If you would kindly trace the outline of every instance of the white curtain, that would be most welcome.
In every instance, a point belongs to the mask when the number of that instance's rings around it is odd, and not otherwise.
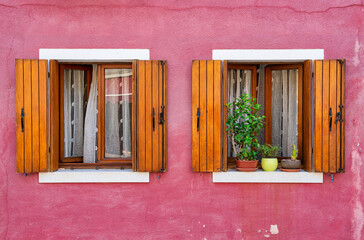
[[[64,75],[64,157],[78,157],[83,155],[83,134],[84,128],[83,124],[85,107],[84,103],[85,99],[86,87],[85,76],[84,71],[78,70],[74,70],[66,69]]]
[[[92,82],[91,84],[89,96],[87,104],[85,123],[84,141],[83,148],[84,155],[83,156],[83,163],[96,163],[97,155],[97,150],[98,118],[98,81],[97,64],[93,64]]]
[[[278,152],[278,156],[289,157],[291,152],[290,148],[293,144],[298,145],[298,75],[298,71],[294,68],[289,70],[276,70],[272,71],[272,140],[272,144],[280,147],[282,151]]]

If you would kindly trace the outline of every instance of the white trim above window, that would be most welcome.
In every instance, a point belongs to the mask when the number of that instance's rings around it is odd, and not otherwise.
[[[313,59],[319,60],[320,59],[324,59],[324,49],[258,49],[215,49],[212,52],[212,60],[224,60],[244,62],[253,62],[251,61],[260,62],[288,62],[301,61]]]
[[[72,62],[82,61],[85,62],[93,62],[97,61],[102,62],[110,62],[117,61],[119,62],[135,60],[150,60],[150,53],[149,49],[39,49],[39,59],[52,59],[57,60],[60,62],[65,62],[63,61]]]

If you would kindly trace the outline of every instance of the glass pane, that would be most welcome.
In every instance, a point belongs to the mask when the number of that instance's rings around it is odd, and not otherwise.
[[[286,157],[290,156],[290,149],[293,144],[298,145],[298,69],[291,69],[289,70],[272,70],[272,96],[271,100],[272,126],[272,144],[280,147],[281,149],[278,156]]]
[[[130,158],[132,155],[132,138],[131,140],[132,126],[132,69],[105,69],[105,158]]]
[[[251,94],[252,75],[252,71],[251,70],[229,69],[228,72],[228,101],[230,102],[234,102],[236,98],[240,96],[242,94]],[[229,136],[228,138],[228,157],[236,157],[236,156],[233,151],[233,147]]]
[[[84,120],[86,111],[87,97],[87,76],[86,71],[81,70],[77,70],[65,69],[64,72],[64,157],[83,157],[83,147],[84,125]]]

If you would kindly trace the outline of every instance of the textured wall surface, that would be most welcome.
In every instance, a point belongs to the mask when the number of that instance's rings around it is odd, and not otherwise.
[[[0,4],[0,171],[0,239],[267,239],[364,239],[364,180],[363,150],[364,138],[364,117],[363,113],[364,91],[364,8],[362,1],[319,1],[315,0],[303,1],[217,1],[115,1],[111,0],[97,1],[54,1],[38,0],[20,1],[2,0]],[[282,49],[324,48],[326,58],[347,58],[346,119],[346,174],[335,174],[335,182],[331,183],[328,175],[324,175],[324,184],[213,184],[211,174],[191,173],[191,60],[196,59],[212,59],[212,49]],[[150,184],[38,184],[38,174],[24,176],[16,173],[15,100],[15,58],[38,58],[38,48],[150,48],[151,59],[168,59],[168,112],[169,116],[168,135],[168,173],[151,174]]]

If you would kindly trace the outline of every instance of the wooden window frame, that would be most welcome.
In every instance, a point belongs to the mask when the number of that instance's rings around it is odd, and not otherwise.
[[[302,160],[303,140],[303,130],[302,126],[303,120],[302,114],[303,106],[303,64],[283,64],[281,65],[270,65],[265,67],[265,81],[264,92],[264,115],[266,116],[265,121],[265,129],[264,133],[265,139],[265,144],[271,144],[272,127],[271,114],[271,74],[273,70],[281,70],[298,69],[298,150],[299,150],[298,154],[298,158]],[[290,156],[284,156],[282,157],[278,157],[278,159],[284,159]]]
[[[82,163],[83,161],[83,157],[64,157],[64,70],[68,69],[73,70],[77,70],[86,71],[87,75],[87,100],[89,96],[90,87],[92,79],[92,66],[88,65],[65,64],[60,63],[62,64],[59,64],[59,69],[60,78],[59,83],[60,93],[59,98],[60,96],[60,132],[59,137],[60,135],[60,153],[59,162],[62,163]]]
[[[104,109],[105,103],[105,69],[133,69],[132,63],[123,63],[119,64],[99,64],[98,67],[98,126],[98,164],[106,164],[110,165],[117,164],[132,164],[133,154],[131,158],[106,158],[105,155],[105,107]],[[134,126],[133,122],[137,120],[132,117],[132,126]],[[132,85],[132,91],[135,89]],[[131,147],[134,149],[135,145]],[[136,104],[134,101],[132,104]],[[134,81],[132,83],[134,86]],[[133,145],[133,140],[131,144]],[[132,149],[132,154],[134,152]],[[133,100],[135,99],[133,96]],[[132,73],[133,75],[133,70]]]
[[[63,93],[64,89],[63,82],[64,84],[64,69],[84,70],[89,67],[91,69],[90,76],[87,77],[88,84],[87,91],[89,96],[90,85],[92,80],[92,68],[89,64],[98,64],[98,129],[99,127],[98,136],[98,158],[96,163],[83,163],[83,157],[73,158],[62,158],[64,155],[64,133],[64,95],[65,94],[60,94],[60,137],[59,168],[76,169],[131,169],[133,157],[128,159],[104,158],[104,152],[100,152],[100,148],[104,151],[104,140],[105,134],[104,125],[104,115],[105,111],[104,107],[99,107],[104,105],[105,91],[104,93],[105,78],[104,74],[105,69],[126,68],[133,69],[133,63],[107,63],[91,62],[93,63],[85,62],[75,63],[59,63],[59,92]],[[132,90],[134,94],[135,87],[134,89],[135,80],[133,75],[132,80]],[[132,143],[132,152],[135,152],[135,147]],[[133,93],[133,104],[135,102],[136,98]],[[132,121],[133,128],[134,126],[135,117]],[[134,113],[135,109],[133,106],[132,110]],[[134,76],[134,71],[131,72]]]

